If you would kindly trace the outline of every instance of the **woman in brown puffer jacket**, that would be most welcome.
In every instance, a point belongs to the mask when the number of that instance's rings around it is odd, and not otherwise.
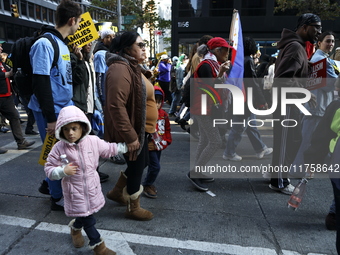
[[[106,101],[104,109],[104,127],[105,125],[104,140],[111,142],[125,142],[128,147],[128,152],[124,156],[127,163],[127,168],[124,173],[122,172],[118,181],[113,189],[106,194],[108,198],[121,204],[127,204],[127,210],[124,216],[137,220],[149,220],[153,218],[152,213],[140,207],[140,196],[143,191],[141,180],[144,168],[148,165],[148,155],[147,138],[148,134],[155,132],[155,129],[158,113],[154,97],[154,89],[152,84],[142,73],[142,69],[140,65],[146,58],[145,44],[139,34],[134,32],[124,32],[123,34],[114,38],[110,47],[110,53],[106,53],[106,60],[108,68],[106,75]]]

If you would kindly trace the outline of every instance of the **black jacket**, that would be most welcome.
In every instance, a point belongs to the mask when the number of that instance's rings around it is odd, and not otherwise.
[[[2,72],[0,69],[0,97],[2,97],[6,94],[11,92],[11,88],[8,89],[7,82],[6,84],[5,72]],[[5,64],[1,62],[6,71],[6,72],[10,70],[8,66]]]
[[[75,54],[71,52],[72,77],[73,89],[73,96],[72,100],[76,106],[82,110],[83,112],[87,112],[87,96],[88,94],[89,76],[84,60],[79,60]]]

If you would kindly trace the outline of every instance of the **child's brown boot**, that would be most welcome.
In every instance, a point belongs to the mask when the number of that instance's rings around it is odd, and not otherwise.
[[[71,220],[68,226],[70,227],[71,231],[72,242],[75,248],[80,248],[84,246],[85,241],[83,236],[82,235],[82,228],[78,229],[78,228],[73,227],[73,225],[75,221],[75,219],[74,219],[72,220]]]
[[[116,255],[116,252],[112,251],[111,249],[107,248],[103,240],[103,239],[100,240],[102,241],[92,246],[90,246],[91,250],[92,248],[94,252],[94,255]]]

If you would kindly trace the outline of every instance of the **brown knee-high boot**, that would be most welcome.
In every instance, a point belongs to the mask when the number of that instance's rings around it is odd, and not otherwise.
[[[83,236],[82,235],[82,228],[78,229],[72,226],[74,225],[75,219],[72,219],[68,225],[70,227],[71,231],[72,242],[75,248],[80,248],[84,246],[85,241]]]
[[[127,179],[126,175],[122,172],[121,172],[120,176],[114,188],[107,193],[106,196],[107,198],[116,202],[122,205],[127,205],[127,201],[123,198],[123,189],[126,185]]]
[[[153,214],[151,212],[140,207],[140,196],[143,191],[143,187],[141,184],[140,187],[139,191],[131,195],[128,194],[125,186],[123,190],[123,195],[127,202],[127,209],[125,213],[125,217],[128,218],[136,220],[145,221],[150,220],[153,218]]]

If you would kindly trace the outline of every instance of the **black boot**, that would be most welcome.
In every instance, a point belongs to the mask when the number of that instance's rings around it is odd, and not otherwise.
[[[51,194],[49,192],[49,188],[48,184],[46,180],[43,180],[41,183],[41,185],[38,190],[39,192],[43,194],[47,195]]]

